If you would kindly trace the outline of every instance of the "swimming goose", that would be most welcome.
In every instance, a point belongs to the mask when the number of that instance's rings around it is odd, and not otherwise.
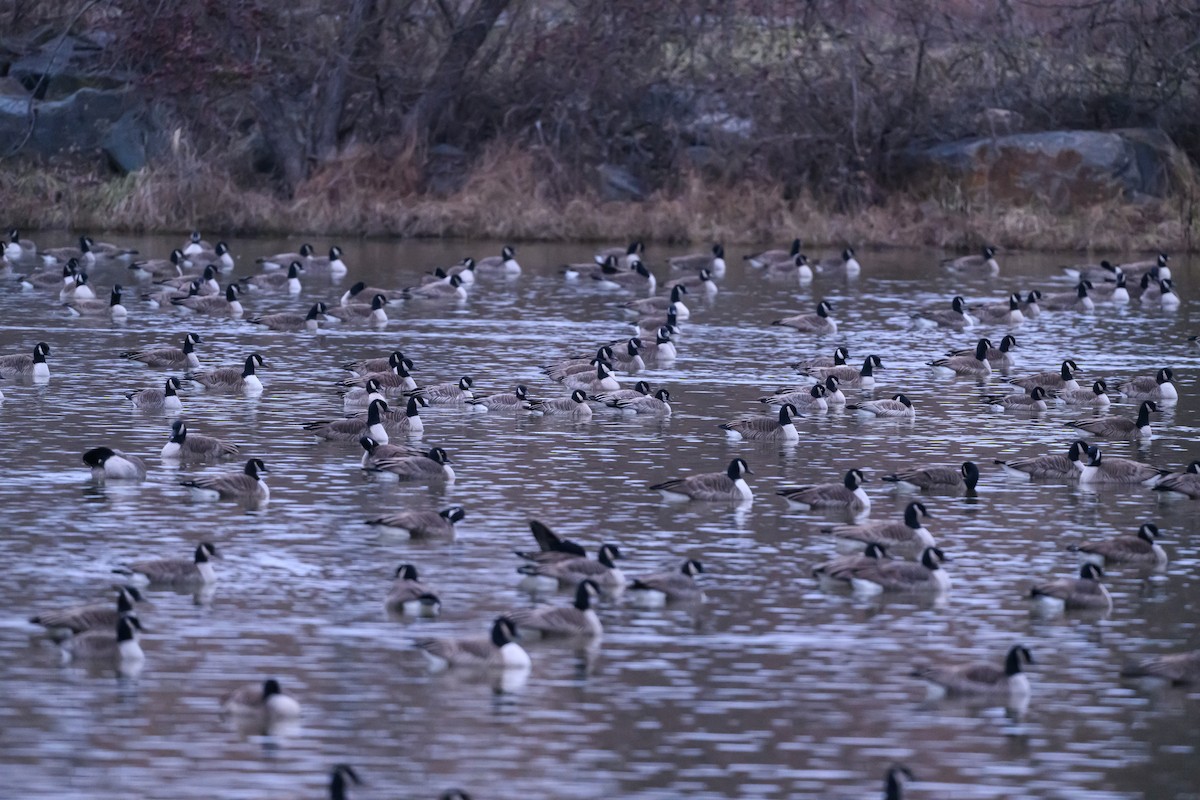
[[[803,287],[811,283],[814,277],[814,273],[805,254],[801,253],[791,258],[778,261],[766,265],[765,272],[769,280],[788,280],[796,278]]]
[[[841,271],[848,277],[857,277],[861,271],[861,266],[855,256],[855,252],[852,247],[845,247],[839,255],[823,259],[816,264],[816,270],[822,272]]]
[[[159,291],[142,293],[139,298],[145,302],[153,309],[160,309],[172,307],[173,301],[201,294],[201,282],[197,279],[193,279],[185,289],[180,290],[169,288]]]
[[[445,638],[417,641],[416,646],[426,655],[434,669],[459,668],[478,668],[528,671],[532,665],[529,655],[515,640],[517,636],[517,627],[511,619],[501,616],[494,621],[489,638]]]
[[[1123,263],[1118,266],[1130,277],[1137,280],[1145,274],[1152,272],[1168,279],[1171,275],[1169,265],[1169,255],[1161,251],[1154,259]]]
[[[1145,400],[1140,405],[1136,420],[1120,416],[1110,416],[1072,422],[1068,425],[1088,432],[1101,439],[1130,441],[1149,440],[1153,435],[1148,414],[1159,409],[1153,400]]]
[[[726,269],[724,246],[718,243],[713,245],[709,254],[692,254],[667,258],[667,264],[671,269],[684,271],[695,272],[702,268],[707,268],[715,276],[723,276]]]
[[[650,490],[657,491],[667,500],[680,502],[691,500],[737,502],[747,502],[753,499],[752,492],[743,475],[753,474],[746,461],[740,458],[734,458],[730,463],[726,471],[718,473],[703,473],[679,479],[673,479],[649,486]]]
[[[521,267],[515,259],[515,251],[513,247],[506,245],[502,248],[500,256],[490,256],[478,260],[476,264],[476,270],[488,271],[501,270],[508,275],[515,275],[521,273]]]
[[[364,450],[360,465],[365,469],[369,469],[374,466],[376,462],[388,459],[425,456],[426,450],[419,446],[408,444],[380,443],[368,436],[364,436],[358,441]]]
[[[10,240],[5,246],[3,256],[11,262],[18,262],[33,259],[37,254],[37,246],[35,242],[21,237],[19,230],[12,227],[8,232]]]
[[[419,412],[419,407],[427,404],[423,398],[416,396],[409,396],[405,407],[403,411],[389,409],[382,412],[381,418],[384,427],[390,435],[399,436],[411,436],[419,438],[424,432],[424,424]],[[356,416],[361,418],[361,413]]]
[[[223,295],[203,295],[195,294],[182,298],[171,299],[171,303],[176,306],[185,308],[204,315],[239,319],[243,316],[244,310],[238,298],[241,289],[237,284],[231,283],[227,286]]]
[[[638,381],[633,389],[621,389],[614,391],[597,393],[588,397],[588,399],[615,408],[619,400],[630,400],[650,395],[652,391],[651,385],[645,381]]]
[[[1067,578],[1057,579],[1034,586],[1029,595],[1039,606],[1049,611],[1080,610],[1096,610],[1111,611],[1113,605],[1111,597],[1107,589],[1098,579],[1104,575],[1102,568],[1091,562],[1082,565],[1078,578]]]
[[[523,385],[517,385],[512,391],[496,393],[477,398],[473,397],[466,401],[473,411],[484,412],[494,411],[503,412],[512,412],[522,409],[529,398],[527,387]]]
[[[922,552],[920,562],[894,561],[879,559],[854,569],[850,574],[851,585],[855,592],[866,594],[875,594],[883,592],[910,592],[941,593],[950,589],[950,579],[940,564],[948,559],[938,547],[928,547]]]
[[[640,337],[632,337],[625,341],[625,347],[613,350],[611,356],[608,360],[613,367],[622,369],[629,373],[638,372],[646,368],[645,362],[641,354],[643,344]]]
[[[964,488],[969,492],[975,491],[980,475],[978,467],[974,462],[967,461],[958,467],[936,465],[916,468],[883,476],[882,481],[895,484],[899,489],[911,491],[923,491],[960,490]]]
[[[44,342],[40,342],[34,347],[31,355],[21,354],[0,356],[0,378],[8,379],[21,378],[32,378],[36,380],[48,379],[50,374],[46,358],[50,351],[49,345]]]
[[[441,602],[434,589],[420,581],[416,567],[410,564],[402,564],[396,569],[392,585],[384,602],[385,610],[394,615],[435,616],[440,612]]]
[[[1030,691],[1029,681],[1022,669],[1022,664],[1033,664],[1030,650],[1022,645],[1015,645],[1008,650],[1003,669],[999,669],[990,664],[976,663],[953,667],[926,666],[915,669],[911,675],[929,683],[930,697],[986,695],[1003,698],[1011,705],[1022,706],[1028,702]]]
[[[1099,407],[1107,407],[1112,402],[1106,393],[1107,385],[1105,381],[1101,379],[1093,383],[1091,388],[1085,388],[1061,390],[1055,392],[1056,402],[1068,405],[1093,405]]]
[[[79,272],[73,276],[72,282],[65,284],[59,294],[59,300],[64,303],[71,301],[86,301],[95,300],[97,296],[93,287],[90,283],[90,278],[87,273]]]
[[[593,262],[577,263],[568,263],[561,266],[559,270],[566,280],[576,281],[582,276],[595,277],[603,273],[614,274],[628,270],[635,270],[641,259],[627,261],[615,254],[611,254],[602,258],[595,258]]]
[[[565,375],[560,382],[567,388],[575,390],[582,390],[587,394],[596,394],[617,390],[621,387],[614,375],[612,368],[608,363],[601,361],[596,364],[594,375],[590,373],[574,374]]]
[[[817,305],[815,314],[805,314],[788,317],[773,321],[771,325],[789,327],[798,331],[821,334],[833,334],[837,332],[837,322],[828,316],[833,309],[832,305],[827,300],[821,300]]]
[[[1200,650],[1148,658],[1126,665],[1121,671],[1121,676],[1127,678],[1150,678],[1168,681],[1174,685],[1185,685],[1200,682]]]
[[[318,332],[319,320],[325,313],[328,307],[322,301],[313,304],[305,315],[295,313],[283,312],[248,318],[247,322],[263,326],[274,331],[285,332]]]
[[[581,389],[575,389],[568,398],[540,399],[527,399],[522,407],[534,416],[555,415],[568,415],[578,418],[590,418],[593,412],[587,401],[587,394]]]
[[[383,326],[389,321],[385,308],[387,304],[387,298],[384,294],[378,293],[373,295],[370,303],[357,303],[353,302],[327,309],[325,313],[328,318],[343,323],[362,323],[374,326]]]
[[[820,368],[845,365],[850,354],[847,348],[843,346],[838,346],[834,351],[832,356],[820,356],[791,363],[789,366],[798,372],[805,373],[813,369]]]
[[[412,395],[422,398],[430,405],[447,405],[460,404],[473,399],[471,388],[473,384],[473,378],[469,376],[463,376],[456,382],[433,384],[418,387],[411,392]]]
[[[1078,365],[1071,358],[1063,361],[1060,371],[1056,372],[1043,372],[1028,376],[1008,379],[1008,383],[1026,390],[1031,389],[1035,386],[1040,386],[1048,392],[1079,389],[1079,385],[1075,378],[1075,373],[1078,369]]]
[[[617,545],[605,544],[600,547],[595,562],[582,555],[570,558],[540,559],[519,566],[517,572],[528,577],[522,583],[528,585],[531,581],[536,587],[549,588],[548,584],[553,586],[576,585],[583,580],[592,580],[599,587],[608,591],[617,591],[624,587],[626,579],[623,573],[614,563],[623,557]]]
[[[703,599],[703,593],[694,576],[705,572],[700,561],[693,559],[688,559],[677,569],[654,573],[632,580],[628,587],[628,592],[635,603],[644,607],[659,607],[676,602],[696,602]]]
[[[1090,295],[1094,301],[1109,302],[1115,305],[1121,305],[1130,303],[1130,294],[1128,290],[1126,274],[1122,271],[1117,270],[1115,281],[1110,282],[1106,280],[1094,282],[1090,290]]]
[[[830,407],[841,406],[845,406],[847,402],[846,398],[840,387],[840,378],[833,375],[829,375],[824,378],[825,396],[826,404]]]
[[[386,528],[392,531],[405,533],[414,540],[441,539],[454,540],[456,533],[455,524],[465,518],[465,510],[460,506],[451,506],[439,511],[406,511],[382,515],[366,520],[365,524]]]
[[[888,399],[873,400],[849,404],[845,408],[854,411],[861,416],[880,418],[887,418],[910,419],[915,417],[915,410],[911,401],[901,392]]]
[[[1067,545],[1066,550],[1079,553],[1082,561],[1102,566],[1114,564],[1129,564],[1159,568],[1165,567],[1168,562],[1168,557],[1164,549],[1156,541],[1158,527],[1152,523],[1142,524],[1135,535],[1120,535],[1106,540]]]
[[[177,412],[181,410],[182,405],[177,392],[180,387],[180,380],[172,375],[165,379],[164,389],[149,388],[137,391],[126,392],[125,396],[131,401],[134,407],[143,410],[163,410]]]
[[[995,258],[996,252],[992,246],[984,246],[980,254],[963,256],[954,258],[945,259],[940,262],[942,267],[953,270],[993,275],[997,275],[1001,271]]]
[[[377,459],[369,470],[376,473],[385,473],[396,478],[400,481],[417,481],[454,483],[456,475],[449,465],[450,460],[445,450],[435,446],[422,456],[398,458]]]
[[[1065,479],[1072,480],[1080,477],[1083,467],[1081,460],[1087,452],[1089,445],[1085,440],[1076,440],[1070,446],[1066,456],[1050,454],[1019,459],[1005,460],[995,459],[994,463],[1002,467],[1006,475],[1024,480],[1037,479]]]
[[[861,369],[848,365],[810,369],[807,374],[819,381],[825,381],[831,376],[837,379],[839,387],[854,388],[869,389],[875,386],[874,369],[884,369],[880,359],[877,355],[872,354],[865,358]]]
[[[252,683],[244,685],[227,694],[221,701],[222,710],[225,714],[242,718],[252,718],[268,729],[279,723],[294,720],[301,715],[301,704],[294,698],[284,693],[277,679],[271,678],[259,683]]]
[[[196,546],[192,559],[170,558],[138,561],[112,569],[115,573],[140,577],[148,581],[150,585],[167,586],[184,586],[213,583],[218,579],[210,559],[219,557],[215,546],[209,542],[202,542]]]
[[[374,381],[379,384],[381,390],[386,397],[396,397],[412,393],[418,388],[408,369],[409,360],[403,359],[385,371],[365,373],[357,377],[345,379],[337,382],[337,386],[347,388],[365,388],[368,381]]]
[[[1052,294],[1045,294],[1039,300],[1039,306],[1042,311],[1065,311],[1090,312],[1094,310],[1094,302],[1089,296],[1089,286],[1087,282],[1080,281],[1073,292]]]
[[[999,347],[989,347],[986,356],[993,369],[1004,371],[1011,369],[1015,362],[1009,352],[1017,347],[1017,341],[1012,334],[1006,334],[1001,340]],[[951,351],[946,354],[951,357],[964,356],[972,356],[976,350],[968,349]]]
[[[84,452],[82,457],[85,464],[91,468],[92,476],[97,479],[136,480],[144,480],[146,476],[146,465],[142,459],[107,447],[97,447]]]
[[[73,316],[109,316],[114,319],[118,320],[126,318],[128,314],[127,310],[122,303],[122,294],[123,290],[120,285],[116,285],[112,288],[109,300],[74,300],[63,304]]]
[[[162,449],[160,455],[164,460],[175,459],[184,461],[197,460],[214,460],[239,455],[240,451],[238,446],[220,439],[204,435],[191,433],[183,420],[175,420],[172,424],[172,434],[168,442]]]
[[[201,233],[197,230],[193,230],[189,235],[188,240],[184,243],[182,248],[184,253],[190,255],[198,253],[207,250],[212,250],[212,245],[203,239]]]
[[[257,368],[265,366],[264,359],[257,353],[251,353],[246,359],[243,368],[226,367],[197,372],[188,372],[186,377],[210,391],[221,393],[234,393],[240,391],[248,395],[262,394],[263,386],[256,373]]]
[[[255,505],[265,505],[269,500],[270,492],[260,473],[269,472],[261,459],[253,458],[247,461],[241,472],[204,476],[181,482],[182,487],[188,488],[193,498],[212,501],[222,499],[239,501]]]
[[[1083,467],[1080,477],[1080,483],[1101,483],[1134,484],[1139,483],[1149,486],[1157,484],[1169,471],[1161,469],[1129,459],[1115,457],[1103,458],[1100,448],[1092,445],[1087,451],[1089,463]]]
[[[957,296],[952,299],[952,306],[950,311],[943,310],[912,315],[918,326],[929,328],[946,328],[957,331],[961,331],[974,326],[978,321],[966,311],[965,302],[961,296]]]
[[[134,612],[136,602],[143,602],[143,596],[135,586],[115,586],[117,593],[117,601],[115,605],[111,602],[86,604],[37,614],[29,619],[30,623],[39,625],[45,628],[52,638],[61,638],[69,634],[79,634],[92,629],[105,630],[113,630],[120,616]]]
[[[376,378],[366,378],[364,386],[339,391],[343,404],[343,410],[347,412],[356,412],[368,408],[373,400],[384,399],[381,385]]]
[[[771,249],[743,256],[743,260],[748,262],[752,268],[763,268],[777,262],[794,259],[799,254],[802,247],[801,238],[795,238],[789,250]]]
[[[536,551],[512,551],[518,556],[525,560],[537,563],[546,563],[569,560],[577,558],[587,559],[587,554],[585,548],[571,540],[560,537],[544,524],[537,520],[530,520],[530,527],[533,535],[540,548]]]
[[[476,261],[470,257],[465,257],[454,265],[445,268],[439,267],[422,278],[422,283],[443,282],[447,284],[452,276],[458,276],[463,286],[469,286],[475,284]]]
[[[103,630],[98,628],[86,631],[78,636],[72,637],[63,642],[64,653],[74,660],[83,660],[93,663],[109,662],[121,675],[129,675],[139,673],[145,657],[138,641],[137,632],[143,629],[136,615],[131,613],[119,616],[113,629]]]
[[[1012,393],[1005,395],[997,395],[985,397],[982,402],[993,410],[997,411],[1016,410],[1034,413],[1047,411],[1046,392],[1041,386],[1034,386],[1025,393]]]
[[[305,262],[306,267],[317,270],[327,271],[333,276],[345,275],[348,270],[343,258],[344,254],[340,246],[335,245],[330,248],[328,256],[317,256],[310,254]]]
[[[203,248],[198,251],[189,252],[185,250],[185,255],[195,264],[213,265],[221,272],[228,272],[234,270],[235,262],[229,250],[227,243],[220,240],[213,249]]]
[[[257,258],[256,262],[265,271],[281,269],[297,261],[306,264],[310,263],[315,249],[309,244],[302,244],[298,252],[287,252],[264,256]]]
[[[635,240],[629,244],[626,248],[616,247],[605,248],[598,251],[592,256],[595,264],[602,264],[610,258],[617,259],[621,262],[621,267],[628,268],[635,262],[643,259],[645,248],[643,241]]]
[[[849,509],[858,512],[868,512],[871,505],[871,500],[860,485],[867,480],[860,469],[852,469],[847,471],[842,482],[781,488],[775,493],[784,497],[789,504],[811,509],[838,508]]]
[[[1149,400],[1171,402],[1178,399],[1178,392],[1173,382],[1174,374],[1172,368],[1165,367],[1157,370],[1154,376],[1138,376],[1125,381],[1114,382],[1114,387],[1121,394],[1132,400]]]
[[[747,417],[720,425],[730,440],[775,441],[795,442],[800,439],[792,418],[799,413],[795,405],[789,404],[780,405],[777,420],[767,416]]]
[[[351,766],[346,764],[338,764],[332,768],[330,784],[330,800],[348,800],[348,787],[351,783],[355,785],[361,784],[361,780]]]
[[[638,330],[638,336],[648,338],[653,336],[664,326],[668,328],[669,333],[676,336],[681,335],[682,330],[678,323],[676,311],[673,305],[667,312],[665,316],[658,314],[639,319],[632,323]]]
[[[834,588],[840,586],[849,587],[851,574],[857,569],[870,566],[875,560],[889,558],[884,546],[874,543],[869,543],[862,552],[851,555],[841,555],[812,568],[812,573],[825,588]]]
[[[42,271],[16,277],[16,281],[20,284],[22,291],[41,290],[60,290],[74,283],[74,277],[78,270],[77,262],[72,261],[66,263],[60,271]]]
[[[1185,495],[1191,499],[1200,498],[1200,461],[1192,461],[1188,466],[1185,473],[1170,473],[1166,475],[1153,487],[1156,491],[1173,492]]]
[[[506,615],[517,625],[523,636],[532,633],[539,638],[550,637],[599,637],[604,629],[592,605],[600,594],[600,588],[594,580],[586,579],[579,582],[572,606],[560,607],[547,605],[511,611]]]
[[[614,405],[626,413],[671,416],[672,408],[670,404],[670,394],[667,389],[663,388],[658,390],[651,396],[644,395],[634,398],[618,399]]]
[[[654,342],[643,346],[642,353],[644,358],[654,362],[660,366],[665,366],[674,362],[677,356],[677,350],[672,338],[671,328],[667,326],[661,326],[654,335]]]
[[[1164,309],[1173,309],[1178,307],[1181,301],[1178,295],[1174,290],[1174,285],[1172,280],[1168,279],[1164,279],[1159,282],[1160,293],[1159,296],[1159,305]],[[1142,302],[1146,302],[1144,294]]]
[[[578,357],[564,360],[552,365],[543,365],[540,369],[552,380],[561,381],[567,376],[594,372],[598,363],[603,362],[610,363],[614,351],[611,345],[604,345],[599,348],[593,357]]]
[[[775,394],[759,398],[758,402],[779,407],[790,404],[796,407],[798,413],[803,412],[823,412],[828,410],[829,405],[826,399],[827,390],[823,384],[816,384],[812,386],[800,388],[794,387],[777,390]]]
[[[980,323],[1014,326],[1021,324],[1024,320],[1024,316],[1020,308],[1021,299],[1019,294],[1013,292],[1006,303],[981,306],[975,309],[975,316]]]
[[[128,267],[135,277],[142,280],[146,279],[159,280],[183,277],[184,264],[188,263],[181,249],[174,249],[167,259],[149,259],[132,262]]]
[[[932,535],[922,522],[920,517],[930,517],[923,503],[915,500],[906,506],[903,521],[871,521],[850,525],[838,525],[821,529],[826,533],[833,533],[838,551],[845,553],[859,553],[866,544],[882,545],[887,551],[915,559],[927,548],[934,547],[936,543]]]
[[[341,368],[361,376],[367,376],[373,373],[392,372],[397,364],[404,364],[407,369],[413,369],[413,361],[405,356],[403,352],[395,349],[389,356],[364,359],[342,363]]]
[[[303,265],[298,259],[290,263],[287,273],[277,272],[262,273],[240,279],[239,283],[243,286],[254,291],[278,291],[286,289],[289,294],[299,294],[302,288],[299,276],[304,270]]]
[[[173,278],[168,278],[156,281],[155,285],[179,290],[184,293],[182,297],[199,296],[214,296],[221,293],[220,285],[217,279],[218,271],[213,265],[209,265],[204,268],[202,275],[198,278],[190,275],[183,275]]]
[[[347,291],[343,293],[339,301],[339,305],[343,306],[353,304],[369,303],[368,298],[372,298],[376,295],[392,296],[396,294],[392,290],[366,285],[364,282],[360,281],[352,285]]]
[[[677,278],[664,284],[665,289],[672,290],[677,286],[683,287],[690,293],[696,292],[704,294],[710,297],[719,291],[710,270],[702,267],[697,275]]]
[[[682,300],[683,295],[688,293],[687,285],[678,285],[670,289],[670,296],[657,296],[626,302],[623,307],[627,310],[637,314],[648,315],[658,313],[664,313],[673,306],[676,311],[677,320],[686,320],[690,318],[690,311]]]
[[[95,255],[91,248],[91,240],[86,236],[80,235],[78,247],[66,247],[43,249],[39,251],[39,255],[45,264],[51,266],[61,264],[73,259],[77,261],[80,265],[90,267],[94,265],[96,260]]]
[[[1041,314],[1040,301],[1042,294],[1041,290],[1032,290],[1027,295],[1022,307],[1023,313],[1026,318],[1030,319],[1038,317]]]
[[[1120,274],[1125,274],[1123,269],[1106,260],[1102,260],[1097,264],[1089,264],[1066,266],[1061,268],[1067,277],[1076,282],[1087,280],[1094,282],[1101,282],[1115,279]]]
[[[380,398],[372,401],[368,407],[366,419],[358,416],[305,423],[302,427],[316,438],[327,441],[358,442],[365,435],[382,444],[388,444],[389,436],[382,423],[382,412],[389,410],[386,401]]]
[[[599,282],[600,286],[606,289],[612,289],[631,290],[636,292],[653,293],[657,287],[657,279],[641,261],[634,262],[627,271],[617,267],[615,261],[611,264],[606,264],[591,271],[590,277]],[[658,310],[651,308],[651,312]]]

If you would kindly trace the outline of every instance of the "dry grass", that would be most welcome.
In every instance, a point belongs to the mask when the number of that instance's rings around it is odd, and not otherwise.
[[[810,197],[786,200],[780,187],[753,180],[714,185],[695,174],[681,176],[673,190],[659,192],[640,202],[605,202],[591,187],[564,196],[544,178],[545,168],[533,154],[510,145],[493,145],[477,161],[460,190],[445,198],[420,193],[422,154],[410,150],[354,149],[324,166],[287,201],[265,187],[245,188],[232,176],[208,166],[223,160],[197,156],[184,144],[166,162],[124,178],[63,168],[45,168],[11,161],[0,164],[0,178],[6,187],[7,222],[29,230],[44,227],[145,231],[200,228],[247,233],[486,238],[513,240],[623,240],[638,238],[655,241],[752,243],[785,241],[797,235],[816,245],[975,247],[986,241],[1007,248],[1062,250],[1184,250],[1196,245],[1191,199],[1181,198],[1136,204],[1114,201],[1061,214],[1033,206],[993,207],[950,200],[923,200],[898,195],[851,213],[830,211]],[[1198,195],[1191,186],[1183,188],[1190,198]]]

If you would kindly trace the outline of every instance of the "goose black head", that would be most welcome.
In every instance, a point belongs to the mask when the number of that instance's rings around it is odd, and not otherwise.
[[[952,310],[956,313],[962,314],[965,313],[965,301],[963,297],[959,296],[955,296],[952,300]]]
[[[860,484],[867,481],[862,471],[856,468],[848,470],[844,477],[843,483],[845,487],[853,491],[859,488]]]
[[[440,447],[434,447],[428,451],[427,456],[428,457],[437,463],[442,464],[450,463],[450,460],[446,451]]]
[[[978,466],[973,462],[967,461],[962,464],[960,471],[966,485],[969,490],[975,489],[980,477],[980,472]]]
[[[786,425],[791,424],[794,417],[799,416],[799,412],[795,405],[787,403],[780,407],[778,419],[780,425]]]
[[[262,460],[258,458],[253,458],[247,461],[244,470],[245,474],[257,479],[260,473],[264,473],[269,472]]]
[[[735,481],[742,478],[743,475],[750,474],[754,474],[750,469],[747,462],[741,458],[735,458],[730,463],[727,469],[727,473],[728,477]]]
[[[576,389],[571,393],[570,399],[577,404],[584,404],[587,400],[586,393],[582,390]]]
[[[1152,523],[1145,523],[1138,528],[1137,537],[1153,544],[1155,539],[1159,535],[1158,527]],[[1193,465],[1200,465],[1200,462],[1193,462]],[[1191,464],[1188,469],[1191,470]]]
[[[513,247],[508,245],[506,245],[502,248],[501,255],[504,260],[509,260],[515,258],[515,251]]]
[[[514,390],[515,394],[518,399],[523,401],[527,399],[528,395],[528,391],[526,385],[517,385]]]
[[[600,596],[600,590],[598,584],[594,581],[586,578],[577,585],[574,602],[574,607],[582,611],[588,610],[593,600]]]
[[[823,318],[827,318],[829,314],[833,309],[832,304],[826,300],[821,300],[817,306],[816,313]]]
[[[1158,370],[1155,377],[1156,383],[1161,384],[1167,383],[1173,380],[1174,374],[1172,368],[1166,367]]]
[[[1036,402],[1037,401],[1044,400],[1046,396],[1046,392],[1044,388],[1040,386],[1035,386],[1030,389],[1029,395],[1032,400]]]
[[[464,392],[470,390],[473,385],[473,378],[469,376],[463,376],[458,382],[458,388]]]
[[[725,252],[722,244],[718,243],[713,245],[712,252],[715,258],[723,259],[725,255]]]
[[[491,633],[491,640],[494,645],[499,648],[516,640],[517,636],[517,627],[515,622],[507,616],[501,616],[494,621]]]
[[[374,312],[385,307],[388,301],[385,295],[376,293],[372,298],[371,307]]]
[[[405,563],[398,566],[395,571],[393,579],[401,579],[411,581],[418,581],[419,577],[417,569],[414,565]]]
[[[1080,572],[1080,579],[1097,581],[1104,575],[1104,571],[1099,565],[1089,562],[1082,565]]]
[[[915,501],[909,503],[905,510],[905,523],[907,527],[914,529],[922,527],[920,517],[932,518],[921,501]]]
[[[453,524],[458,522],[465,518],[465,510],[460,506],[452,506],[440,511],[438,514]]]
[[[828,391],[824,385],[820,384],[816,384],[810,388],[810,394],[813,398],[818,399],[828,394]]]
[[[369,436],[363,436],[359,438],[359,443],[368,454],[373,454],[376,449],[380,446],[376,440]]]
[[[423,400],[424,399],[412,394],[408,399],[406,406],[406,417],[415,417],[419,416],[419,407],[427,402]]]
[[[936,547],[926,547],[922,554],[921,562],[927,569],[932,570],[939,569],[941,563],[949,560],[941,549]]]
[[[670,401],[670,394],[668,390],[663,388],[654,393],[654,397],[662,402],[666,403]]]
[[[701,562],[695,559],[688,559],[683,564],[680,570],[682,574],[694,577],[695,575],[704,573],[705,571]]]
[[[910,400],[902,393],[898,393],[891,398],[893,400],[900,403],[908,408],[912,408],[912,404]]]
[[[845,364],[850,355],[847,348],[843,346],[840,346],[835,349],[833,356],[834,364],[839,366]]]
[[[330,248],[329,255],[329,261],[336,261],[341,259],[343,255],[343,251],[339,246],[335,245]]]
[[[980,361],[986,361],[988,350],[993,346],[988,338],[980,338],[977,343],[975,350],[975,358]]]
[[[90,449],[82,454],[82,458],[85,464],[93,469],[102,469],[107,461],[115,455],[115,451],[110,448],[102,446]]]
[[[197,564],[206,562],[212,558],[219,558],[216,546],[209,542],[202,542],[196,546],[194,553],[194,560]]]
[[[1033,660],[1030,652],[1028,648],[1022,645],[1014,645],[1008,652],[1006,657],[1005,672],[1010,677],[1021,672],[1022,662],[1022,658],[1026,664],[1032,664]]]
[[[361,785],[362,781],[352,767],[347,764],[337,764],[332,768],[330,784],[330,800],[346,800],[346,794],[347,788],[350,784]]]
[[[1002,353],[1006,353],[1018,347],[1017,341],[1012,334],[1007,334],[1002,338],[999,349]]]
[[[606,567],[615,568],[615,560],[621,559],[622,555],[617,545],[609,544],[604,544],[599,548],[597,560]]]

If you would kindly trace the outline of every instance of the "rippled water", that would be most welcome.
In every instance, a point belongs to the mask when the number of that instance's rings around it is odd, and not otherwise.
[[[416,304],[395,308],[384,331],[347,327],[312,336],[269,333],[248,324],[153,311],[131,299],[128,324],[68,318],[52,296],[0,290],[0,353],[24,352],[40,339],[50,343],[52,379],[44,386],[5,382],[0,415],[0,502],[5,511],[0,592],[0,757],[10,797],[323,797],[332,763],[353,762],[368,782],[356,797],[432,796],[458,785],[480,798],[875,797],[889,762],[906,761],[917,775],[913,797],[1000,798],[1197,798],[1198,690],[1145,691],[1117,678],[1127,658],[1197,648],[1196,504],[1136,487],[1089,492],[1074,486],[1006,482],[992,459],[1062,450],[1072,437],[1063,424],[1088,413],[1057,408],[1036,417],[992,413],[972,400],[999,387],[934,376],[923,363],[977,337],[909,326],[913,310],[946,307],[952,294],[995,299],[1014,289],[1068,289],[1055,256],[1004,254],[1002,278],[947,279],[932,252],[865,252],[860,280],[819,276],[809,290],[746,273],[735,255],[713,301],[693,297],[678,361],[644,376],[670,389],[676,413],[667,421],[598,413],[588,424],[427,408],[425,442],[447,448],[459,477],[449,488],[399,485],[363,475],[358,445],[316,443],[300,425],[338,415],[339,363],[404,349],[421,384],[472,375],[481,394],[527,382],[533,395],[559,394],[537,366],[627,334],[618,294],[561,281],[556,265],[587,258],[587,246],[520,246],[520,278],[481,277],[463,306]],[[596,647],[530,642],[534,668],[525,686],[505,692],[469,675],[430,673],[412,641],[431,635],[484,634],[497,613],[534,602],[519,586],[513,549],[531,548],[530,517],[590,546],[619,543],[630,575],[703,560],[704,606],[643,611],[617,598],[601,604],[605,635]],[[867,468],[875,518],[898,517],[906,503],[877,478],[915,463],[959,463],[968,458],[984,467],[978,497],[926,497],[954,584],[945,604],[898,596],[869,600],[819,590],[809,570],[835,552],[820,527],[836,517],[792,510],[773,492],[783,484],[837,480],[848,467]],[[1194,266],[1181,256],[1171,264],[1185,302],[1177,312],[1103,307],[1091,316],[1045,315],[1016,329],[1020,373],[1052,369],[1072,355],[1091,379],[1176,367],[1182,401],[1155,418],[1159,434],[1145,449],[1115,443],[1106,450],[1181,470],[1197,453],[1197,431]],[[134,347],[177,344],[186,330],[201,334],[204,365],[238,365],[251,350],[266,357],[261,399],[210,396],[184,383],[184,414],[193,431],[229,438],[268,463],[272,500],[264,512],[190,501],[179,479],[240,464],[180,469],[158,459],[170,419],[131,409],[122,392],[161,384],[166,374],[116,357]],[[26,617],[43,609],[107,597],[114,565],[141,557],[186,556],[206,538],[225,553],[211,598],[154,590],[142,616],[146,667],[135,680],[69,663]],[[756,408],[758,395],[795,380],[787,362],[830,352],[837,343],[884,360],[877,397],[902,389],[919,409],[915,422],[875,422],[841,412],[799,420],[799,445],[728,443],[716,425]],[[1033,616],[1024,596],[1033,582],[1078,571],[1068,543],[1132,530],[1154,520],[1173,561],[1163,575],[1110,570],[1115,609],[1107,618]],[[343,242],[352,273],[336,287],[309,275],[301,298],[248,295],[247,314],[309,307],[360,278],[386,287],[413,284],[426,269],[499,250],[495,243]],[[1033,650],[1033,700],[1025,716],[964,703],[930,703],[909,669],[919,662],[1001,661],[1016,642]],[[219,698],[240,684],[273,675],[304,704],[303,727],[289,737],[243,736],[220,718]],[[696,471],[721,471],[734,455],[748,459],[757,500],[748,508],[664,504],[646,484]],[[456,503],[468,512],[455,543],[410,543],[362,524],[370,514]],[[381,608],[393,570],[413,562],[445,603],[437,620],[392,621]],[[102,443],[147,457],[151,473],[143,485],[94,484],[79,453]],[[809,310],[817,297],[831,298],[843,333],[822,339],[768,325],[773,318]],[[253,257],[296,242],[231,240],[240,276],[254,273]],[[95,284],[129,280],[117,265],[94,269]],[[164,256],[174,240],[141,239],[140,249]]]

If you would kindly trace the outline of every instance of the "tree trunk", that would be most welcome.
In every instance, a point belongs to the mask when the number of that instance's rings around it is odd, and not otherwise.
[[[374,5],[374,0],[353,0],[342,29],[339,44],[330,65],[330,69],[314,112],[315,119],[312,136],[312,153],[318,163],[329,157],[337,148],[338,133],[345,105],[350,67]]]

